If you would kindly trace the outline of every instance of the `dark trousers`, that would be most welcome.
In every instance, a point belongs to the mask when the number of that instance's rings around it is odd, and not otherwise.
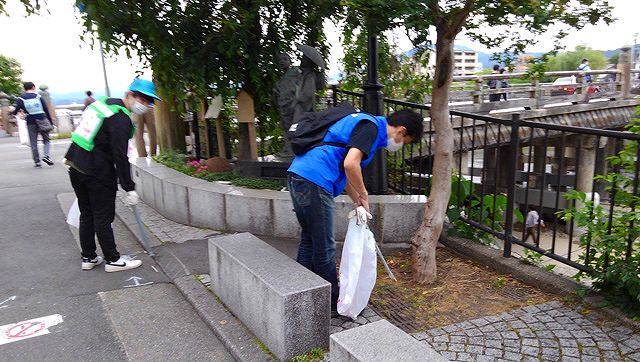
[[[38,135],[40,134],[42,138],[44,145],[44,157],[50,157],[50,142],[49,133],[47,132],[40,131],[36,124],[27,125],[30,143],[32,154],[33,159],[36,164],[40,163],[40,159],[38,149]]]
[[[537,227],[535,226],[529,226],[531,227],[526,227],[525,239],[522,241],[526,242],[529,238],[529,236],[531,236],[533,240],[533,242],[537,244],[538,243],[537,234]]]
[[[302,229],[297,258],[298,262],[324,279],[331,284],[331,302],[334,307],[337,303],[339,293],[336,267],[336,244],[333,233],[333,222],[335,210],[335,204],[333,196],[321,187],[305,179],[294,174],[289,174],[288,184],[296,215]]]
[[[116,190],[107,187],[94,177],[79,172],[72,168],[69,173],[71,182],[78,200],[78,204],[80,212],[79,235],[82,252],[82,256],[93,259],[97,256],[96,251],[95,236],[97,236],[106,261],[117,261],[120,256],[117,250],[111,225],[114,219],[115,213],[115,206]]]

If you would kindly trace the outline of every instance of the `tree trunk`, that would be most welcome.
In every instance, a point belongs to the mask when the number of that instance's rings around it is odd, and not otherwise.
[[[425,208],[424,218],[412,241],[413,272],[414,278],[418,283],[425,284],[434,282],[437,276],[436,261],[436,246],[442,230],[451,190],[451,169],[454,147],[453,131],[449,116],[449,92],[454,61],[453,48],[453,41],[456,35],[438,27],[437,31],[435,79],[433,84],[432,101],[430,116],[436,134],[435,141],[434,165],[432,169],[431,188]]]
[[[175,98],[164,93],[161,88],[158,87],[157,91],[162,100],[162,101],[155,101],[154,111],[158,141],[161,150],[167,150],[172,149],[181,152],[185,152],[186,149],[184,133],[184,124],[179,118],[175,101]]]

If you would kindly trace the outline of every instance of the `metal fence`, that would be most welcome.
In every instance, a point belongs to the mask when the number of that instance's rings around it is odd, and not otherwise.
[[[583,232],[571,222],[565,222],[558,213],[565,209],[578,206],[575,201],[566,197],[573,190],[592,192],[592,199],[597,199],[596,192],[600,194],[600,202],[612,218],[614,211],[623,211],[625,207],[616,204],[615,189],[605,190],[603,183],[595,180],[594,176],[620,171],[618,166],[607,164],[607,157],[617,154],[626,142],[639,142],[640,136],[627,132],[567,126],[521,120],[519,114],[514,114],[512,119],[503,119],[451,110],[450,119],[454,129],[455,139],[451,208],[461,212],[459,220],[477,231],[490,235],[501,244],[505,256],[511,256],[513,244],[536,252],[581,271],[590,272],[589,259],[590,242],[580,244],[579,235]],[[409,108],[423,115],[425,122],[425,131],[422,142],[404,147],[401,151],[387,155],[389,189],[402,194],[429,194],[433,158],[432,147],[436,137],[429,117],[430,106],[388,99],[383,100],[386,115],[400,109]],[[333,87],[333,104],[348,100],[358,109],[362,106],[363,94],[341,90]],[[529,210],[535,210],[546,223],[545,229],[539,221],[528,234],[524,221]],[[634,194],[638,193],[638,171],[633,178]],[[635,159],[636,170],[640,169],[640,147]],[[628,239],[627,250],[632,251],[634,240]],[[582,254],[587,255],[586,260],[577,258]]]

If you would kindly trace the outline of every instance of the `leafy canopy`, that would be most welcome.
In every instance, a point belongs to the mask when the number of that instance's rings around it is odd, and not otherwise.
[[[21,93],[22,85],[21,81],[22,73],[22,69],[18,61],[12,58],[0,55],[0,92],[3,92],[9,95],[18,95]]]
[[[588,59],[591,69],[604,69],[608,62],[606,58],[602,52],[585,46],[577,46],[574,51],[562,52],[555,56],[550,58],[547,67],[548,70],[553,71],[567,71],[576,70],[584,58]]]

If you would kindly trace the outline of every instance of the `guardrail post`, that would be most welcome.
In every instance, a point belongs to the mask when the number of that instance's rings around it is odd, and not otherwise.
[[[511,255],[513,233],[515,198],[516,177],[518,166],[518,159],[520,152],[520,145],[519,128],[521,123],[520,114],[513,114],[512,117],[510,143],[509,162],[510,166],[508,171],[507,186],[507,208],[505,217],[504,240],[504,244],[503,257],[510,257]]]
[[[618,68],[621,72],[621,78],[622,83],[621,87],[622,95],[623,99],[627,99],[631,97],[631,92],[630,94],[631,86],[631,69],[630,48],[626,47],[621,49],[621,52],[619,56]]]
[[[482,87],[483,83],[483,79],[482,76],[478,76],[475,81],[475,91],[473,97],[473,103],[476,104],[482,104],[483,102],[483,91]]]

